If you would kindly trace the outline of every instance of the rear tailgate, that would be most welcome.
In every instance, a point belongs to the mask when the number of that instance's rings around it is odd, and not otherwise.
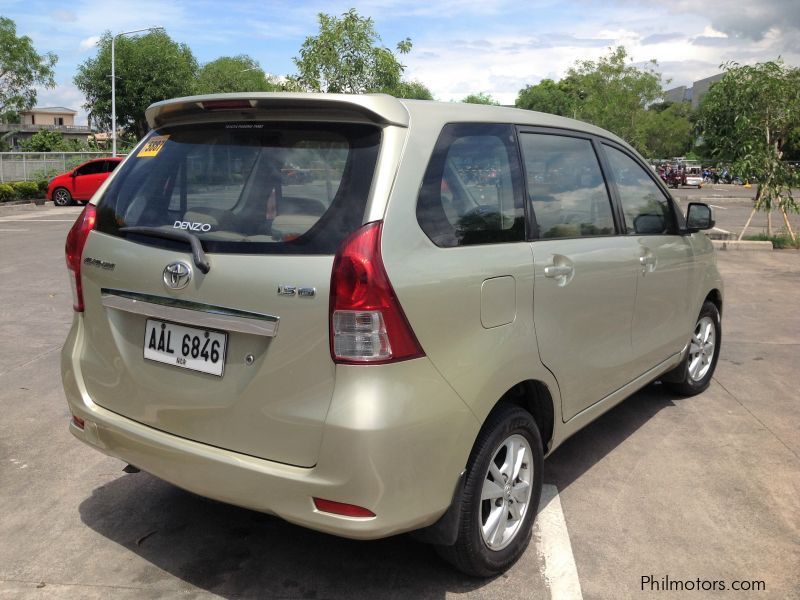
[[[86,390],[97,404],[119,414],[174,435],[261,458],[307,467],[316,463],[324,422],[333,391],[334,369],[329,347],[329,288],[333,256],[341,240],[363,223],[381,139],[381,129],[369,124],[216,122],[157,129],[139,150],[125,162],[97,204],[97,229],[91,232],[82,255],[82,279],[85,304],[83,341],[78,356]],[[163,239],[159,234],[180,231],[198,236],[211,269],[203,274],[186,243]],[[125,232],[126,227],[145,228],[155,235]]]
[[[84,250],[84,257],[101,257],[104,262],[116,265],[113,270],[83,265],[85,343],[81,356],[81,368],[88,393],[99,405],[137,421],[189,439],[251,455],[300,466],[315,465],[323,423],[333,389],[334,366],[330,358],[328,335],[328,289],[333,256],[295,257],[288,261],[286,256],[211,255],[212,269],[206,276],[195,269],[188,287],[180,292],[168,292],[163,283],[163,268],[175,261],[192,262],[187,253],[139,244],[93,231]],[[158,305],[147,301],[146,296],[196,302],[209,307],[176,322],[202,330],[221,331],[228,335],[221,377],[143,358],[147,343],[145,327],[148,319],[175,324],[174,317],[159,318]],[[275,337],[208,327],[206,317],[215,308],[231,308],[280,318]],[[153,308],[149,315],[104,305],[103,299],[131,297],[131,290]],[[313,297],[282,296],[277,293],[279,283],[316,289]],[[171,339],[169,347],[179,353],[182,339]]]

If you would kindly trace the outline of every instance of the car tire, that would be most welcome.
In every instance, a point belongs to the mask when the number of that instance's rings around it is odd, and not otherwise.
[[[71,194],[66,188],[60,187],[55,189],[52,196],[54,205],[59,206],[69,206],[73,204],[73,200]]]
[[[503,572],[516,562],[528,546],[541,495],[543,475],[543,448],[539,431],[530,413],[514,405],[502,404],[492,412],[479,433],[468,462],[462,499],[458,536],[454,545],[437,546],[437,553],[468,576],[489,577]]]
[[[706,390],[709,386],[716,367],[721,346],[722,335],[720,314],[715,304],[707,300],[703,305],[699,315],[689,343],[687,353],[680,365],[663,377],[662,381],[669,389],[683,396],[693,396]]]

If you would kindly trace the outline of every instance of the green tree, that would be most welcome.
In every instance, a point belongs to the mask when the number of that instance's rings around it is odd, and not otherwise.
[[[77,151],[85,149],[85,144],[81,144],[78,140],[68,140],[63,137],[62,133],[51,130],[40,130],[29,138],[20,142],[20,147],[23,151],[30,152],[62,152]]]
[[[519,92],[515,105],[520,108],[558,115],[562,116],[575,117],[580,97],[571,81],[562,80],[557,83],[551,79],[543,79],[539,84],[527,86]]]
[[[631,65],[626,49],[619,45],[597,61],[587,60],[578,61],[568,71],[566,77],[556,83],[551,80],[545,80],[536,86],[529,86],[520,91],[516,104],[520,107],[576,118],[606,129],[625,139],[641,151],[645,148],[639,121],[648,118],[645,114],[648,106],[663,96],[660,73],[656,71],[657,63],[653,59],[644,68]]]
[[[691,119],[691,104],[682,102],[678,103],[665,102],[651,106],[638,119],[636,137],[640,145],[640,151],[646,156],[653,158],[666,158],[680,156],[686,156],[691,150],[694,144],[694,133],[695,127]]]
[[[401,81],[393,90],[382,90],[388,93],[390,93],[396,97],[407,99],[430,100],[434,99],[430,90],[422,83],[418,81]]]
[[[195,84],[195,94],[263,91],[266,92],[281,91],[281,85],[265,74],[256,60],[247,55],[240,55],[232,57],[221,57],[202,66],[199,70]]]
[[[790,133],[786,143],[784,146],[784,153],[783,157],[785,160],[800,161],[800,123]]]
[[[651,61],[648,68],[640,68],[629,64],[627,52],[624,47],[620,46],[595,62],[590,60],[579,61],[568,72],[567,79],[579,88],[580,100],[576,109],[577,118],[611,131],[634,145],[637,149],[643,147],[642,141],[639,137],[638,121],[643,117],[646,107],[661,97],[663,92],[660,73],[654,70],[657,66],[656,61]]]
[[[402,91],[402,75],[405,67],[398,61],[398,55],[408,53],[413,45],[408,37],[397,44],[397,54],[382,45],[371,18],[361,17],[354,8],[339,17],[322,13],[318,14],[319,34],[306,38],[294,60],[298,70],[297,80],[302,87],[310,91],[340,93],[395,92]]]
[[[115,43],[116,91],[116,109],[118,126],[139,138],[143,137],[148,129],[145,117],[145,109],[152,103],[174,97],[190,95],[194,89],[194,83],[198,68],[197,62],[188,45],[176,43],[163,31],[154,31],[145,35],[133,37],[118,37]],[[79,65],[74,81],[88,101],[84,106],[88,110],[90,122],[101,129],[111,130],[111,32],[105,32],[98,44],[98,54]]]
[[[470,94],[460,101],[463,103],[477,104],[488,105],[499,105],[499,102],[493,99],[491,95],[482,92],[475,94]]]
[[[32,108],[36,103],[37,96],[36,87],[55,88],[54,67],[57,61],[57,56],[51,52],[40,55],[33,46],[32,41],[28,36],[17,36],[15,21],[0,16],[0,119],[12,117],[20,111]]]
[[[792,187],[798,185],[798,174],[782,160],[785,146],[800,123],[800,69],[787,66],[780,59],[749,66],[731,62],[721,66],[726,71],[723,79],[713,85],[701,102],[698,125],[705,144],[719,160],[731,163],[733,171],[745,178],[755,177],[758,185],[752,212],[739,237],[743,237],[756,211],[765,210],[768,216],[768,235],[772,235],[771,212],[776,208],[781,211],[787,230],[794,241],[795,236],[788,219],[787,210],[798,211],[799,207],[792,194]]]

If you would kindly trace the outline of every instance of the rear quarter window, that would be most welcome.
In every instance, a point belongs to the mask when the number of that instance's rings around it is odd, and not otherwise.
[[[350,124],[326,124],[233,122],[168,127],[152,132],[121,169],[98,204],[98,231],[123,237],[122,227],[142,226],[187,230],[198,236],[207,252],[333,254],[342,240],[361,225],[375,167],[381,132],[373,126]],[[133,241],[170,247],[176,242],[128,234]]]
[[[417,219],[420,226],[433,243],[441,247],[448,247],[521,241],[525,239],[525,217],[519,164],[512,126],[503,124],[455,123],[444,126],[425,174],[417,205]]]

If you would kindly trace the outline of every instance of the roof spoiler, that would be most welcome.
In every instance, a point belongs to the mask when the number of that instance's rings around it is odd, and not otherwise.
[[[272,116],[279,118],[295,116],[299,112],[318,119],[366,120],[382,125],[408,126],[410,121],[408,112],[402,102],[391,96],[384,94],[347,95],[343,94],[253,92],[216,94],[178,98],[152,104],[146,111],[146,119],[151,129],[195,119],[201,115],[215,112],[237,117],[244,120],[255,117],[256,113],[268,112]]]

